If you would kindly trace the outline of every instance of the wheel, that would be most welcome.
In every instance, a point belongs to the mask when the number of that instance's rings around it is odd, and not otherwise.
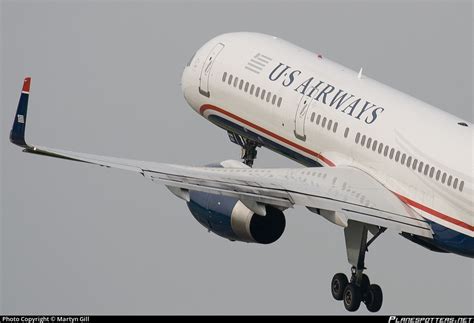
[[[362,277],[360,287],[363,294],[368,291],[370,285],[370,281],[368,276],[365,274],[363,274]]]
[[[362,298],[360,288],[358,287],[354,284],[350,284],[348,285],[347,285],[344,291],[343,298],[344,305],[346,309],[347,310],[351,312],[357,311],[360,306],[360,305]]]
[[[348,284],[348,279],[346,275],[342,273],[336,273],[332,279],[331,286],[331,292],[334,299],[339,300],[339,301],[343,299],[343,294],[345,289]]]
[[[373,285],[370,285],[367,292],[365,296],[365,301],[364,299],[367,309],[371,312],[375,312],[379,311],[382,305],[383,300],[383,296],[382,291],[379,285],[375,284],[371,284]]]

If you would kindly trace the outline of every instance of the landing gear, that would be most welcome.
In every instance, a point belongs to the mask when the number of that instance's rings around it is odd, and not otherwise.
[[[371,312],[376,312],[380,310],[383,300],[383,295],[380,286],[375,284],[371,284],[368,276],[362,272],[367,268],[364,267],[365,255],[368,247],[379,235],[385,231],[385,228],[369,227],[376,232],[372,238],[367,242],[368,225],[359,222],[349,221],[348,225],[344,230],[348,260],[352,267],[350,281],[344,273],[339,273],[334,276],[331,282],[331,292],[334,299],[343,301],[345,309],[352,312],[359,310],[361,302],[364,302],[367,308]]]
[[[364,302],[367,308],[371,312],[377,312],[382,307],[383,295],[380,286],[375,284],[370,284],[370,280],[366,274],[362,274],[361,282],[359,286],[356,282],[356,277],[354,267],[353,269],[353,274],[349,283],[349,281],[345,274],[339,273],[334,276],[331,285],[331,290],[333,297],[337,300],[343,300],[344,306],[347,310],[353,312],[359,309],[361,302]]]
[[[241,159],[243,159],[243,162],[250,167],[252,167],[257,155],[257,147],[260,147],[261,145],[254,141],[246,138],[240,135],[230,131],[228,131],[228,135],[230,140],[234,143],[240,145],[242,149],[241,152]]]
[[[381,308],[383,300],[383,296],[382,291],[379,285],[375,284],[371,285],[370,285],[368,290],[365,296],[365,300],[364,301],[368,310],[371,312],[376,312]]]
[[[244,163],[250,167],[252,167],[257,155],[257,150],[255,149],[259,146],[256,142],[248,140],[245,140],[244,144],[242,147],[241,158],[243,159]]]
[[[337,300],[342,300],[344,291],[348,284],[349,284],[348,279],[345,274],[341,273],[337,273],[339,274],[335,274],[332,280],[331,284],[331,288],[332,296]]]
[[[360,304],[362,300],[362,293],[360,288],[354,284],[350,284],[345,288],[343,296],[344,307],[349,311],[353,312],[358,310],[360,306]]]

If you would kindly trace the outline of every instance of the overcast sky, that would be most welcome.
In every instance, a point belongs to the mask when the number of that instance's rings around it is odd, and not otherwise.
[[[25,154],[7,141],[24,76],[32,76],[27,137],[32,143],[59,148],[129,158],[197,165],[240,157],[240,148],[229,141],[226,133],[196,114],[186,103],[180,89],[181,73],[187,61],[200,46],[215,35],[232,31],[253,31],[272,34],[324,55],[355,70],[364,67],[364,74],[473,122],[472,81],[473,64],[472,5],[469,1],[421,2],[329,2],[261,1],[211,2],[207,1],[133,2],[90,1],[86,2],[1,1],[1,180],[2,258],[1,304],[3,313],[193,314],[346,314],[343,304],[332,299],[329,282],[335,272],[349,272],[342,229],[303,208],[287,211],[287,230],[280,240],[269,246],[230,242],[206,231],[190,214],[184,202],[174,197],[163,187],[130,173]],[[473,314],[473,261],[467,258],[430,252],[388,231],[371,247],[366,259],[369,277],[384,290],[384,304],[380,313],[453,314]],[[255,167],[300,166],[269,151],[260,149]],[[368,313],[364,305],[358,313]]]

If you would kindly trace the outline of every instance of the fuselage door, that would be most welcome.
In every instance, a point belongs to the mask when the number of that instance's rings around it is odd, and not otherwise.
[[[209,84],[212,67],[217,57],[224,47],[224,44],[218,42],[213,48],[209,54],[203,64],[200,76],[199,90],[200,94],[201,94],[209,98],[210,96],[210,86]]]
[[[309,109],[313,100],[313,98],[303,94],[299,99],[298,106],[296,110],[295,119],[294,118],[295,127],[294,131],[295,137],[303,141],[307,140],[306,139],[305,128],[305,123],[308,112]]]

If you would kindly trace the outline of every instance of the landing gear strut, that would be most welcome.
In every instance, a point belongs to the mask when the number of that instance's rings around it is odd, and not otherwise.
[[[371,312],[376,312],[380,310],[383,300],[383,295],[380,286],[375,284],[371,284],[368,276],[362,272],[366,269],[364,266],[365,254],[368,250],[367,248],[379,235],[385,231],[385,228],[379,228],[371,239],[367,242],[368,225],[363,223],[353,221],[349,221],[348,226],[344,229],[348,261],[352,265],[351,272],[351,276],[350,281],[344,273],[339,273],[334,276],[331,282],[331,292],[335,300],[342,300],[346,309],[351,312],[359,310],[361,302],[364,302],[367,308]]]
[[[257,155],[257,147],[262,146],[256,142],[246,138],[234,132],[228,131],[228,135],[230,140],[234,143],[240,145],[242,149],[241,152],[241,159],[243,159],[243,162],[250,167],[252,167]]]
[[[242,160],[243,159],[244,163],[250,167],[252,167],[257,155],[257,151],[256,149],[258,146],[256,142],[248,140],[245,140],[243,147],[242,145],[241,156]]]

